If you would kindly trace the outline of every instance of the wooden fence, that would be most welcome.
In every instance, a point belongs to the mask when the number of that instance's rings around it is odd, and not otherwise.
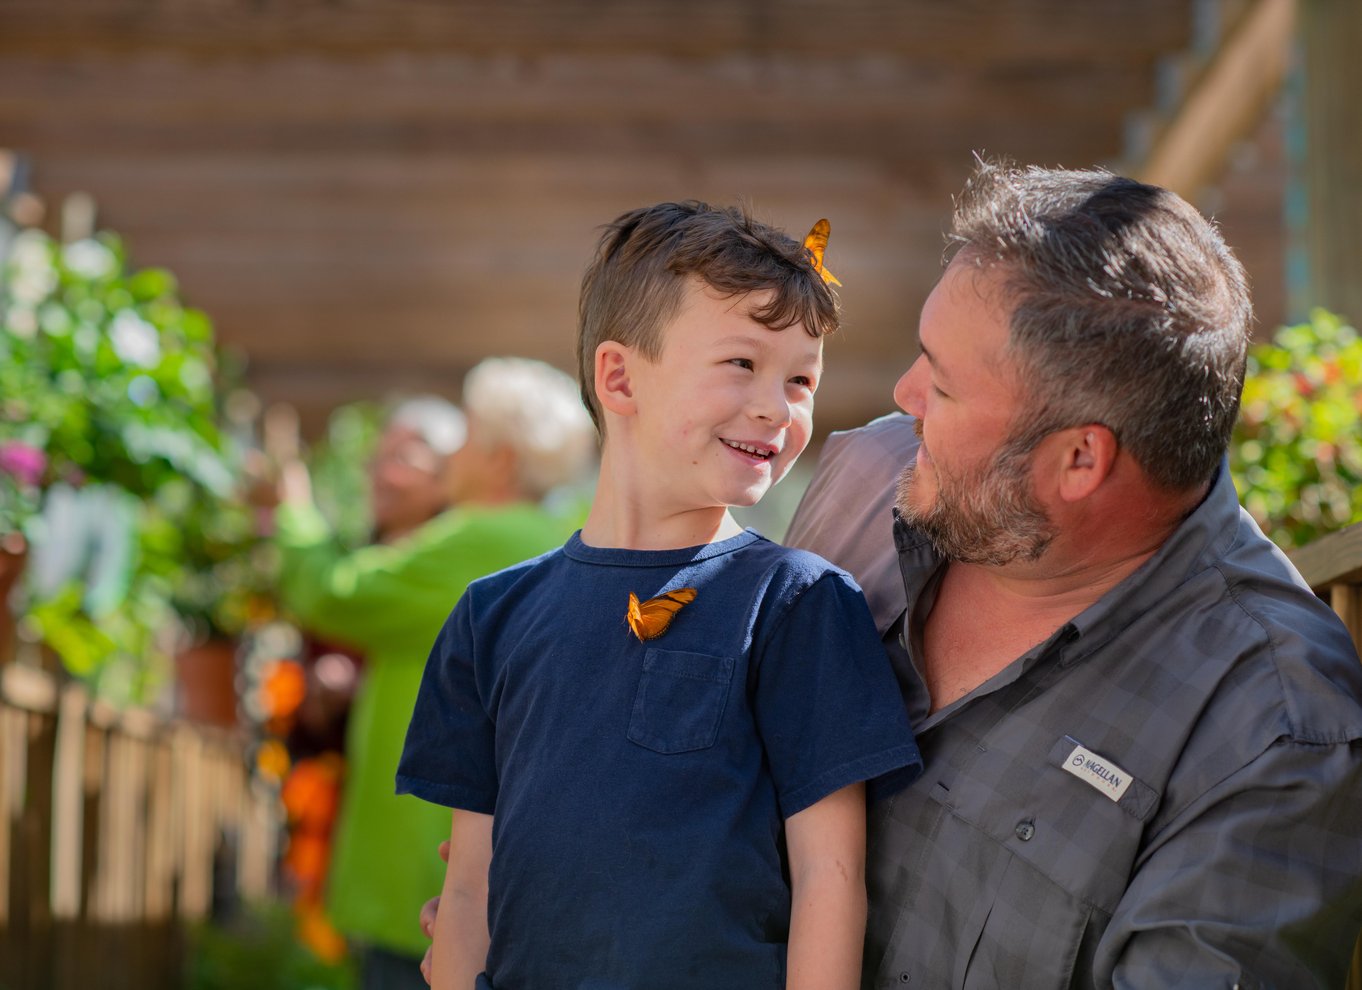
[[[255,788],[247,775],[240,740],[229,733],[184,722],[168,722],[142,711],[117,711],[90,700],[84,689],[34,668],[13,664],[0,667],[0,990],[85,990],[89,988],[168,990],[181,986],[186,923],[207,917],[216,898],[264,898],[272,892],[280,817],[274,795]]]
[[[1362,524],[1358,524],[1326,536],[1290,553],[1292,561],[1312,588],[1329,602],[1346,626],[1358,650],[1362,654]],[[1362,990],[1362,935],[1358,935],[1347,990]]]

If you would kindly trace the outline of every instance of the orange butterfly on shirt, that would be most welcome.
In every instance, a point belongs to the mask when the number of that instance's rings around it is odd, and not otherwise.
[[[814,270],[821,276],[826,283],[841,286],[842,284],[823,264],[823,257],[827,247],[830,233],[830,221],[825,218],[817,221],[804,240],[803,246],[810,256]]]
[[[683,588],[671,591],[645,601],[641,602],[633,592],[629,592],[629,602],[626,616],[629,626],[641,642],[657,638],[667,631],[676,614],[681,608],[695,599],[697,592],[692,588]]]

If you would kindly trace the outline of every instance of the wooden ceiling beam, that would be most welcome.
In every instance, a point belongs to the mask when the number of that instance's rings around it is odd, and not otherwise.
[[[1295,19],[1295,0],[1254,0],[1227,35],[1158,136],[1144,164],[1136,170],[1141,180],[1168,188],[1192,201],[1223,173],[1233,147],[1256,131],[1266,106],[1280,90],[1288,60]]]
[[[972,65],[1053,59],[1100,63],[1129,58],[1143,59],[1184,45],[1191,25],[1185,0],[1084,0],[1017,0],[1002,5],[979,0],[692,0],[681,5],[670,0],[353,0],[342,4],[320,0],[228,0],[191,4],[136,0],[0,0],[0,53],[41,53],[65,56],[114,51],[173,51],[202,56],[271,55],[302,50],[344,57],[391,51],[458,51],[494,55],[512,52],[519,56],[569,51],[590,54],[641,51],[695,58],[732,51],[756,54],[783,50],[808,54],[897,55],[929,62]]]
[[[567,120],[529,128],[493,124],[465,126],[296,127],[285,130],[250,123],[130,126],[108,121],[77,127],[55,121],[0,125],[7,146],[35,154],[41,167],[42,156],[53,154],[121,154],[150,149],[170,158],[206,151],[283,156],[294,154],[359,154],[377,149],[392,149],[415,155],[437,155],[455,152],[470,156],[579,156],[587,153],[636,159],[665,154],[691,174],[704,169],[704,159],[738,156],[758,158],[819,156],[833,161],[866,158],[890,163],[929,160],[966,162],[971,153],[1003,154],[1023,161],[1078,167],[1097,165],[1119,144],[1120,122],[1113,118],[1088,122],[1081,130],[1061,117],[1036,118],[1005,115],[990,119],[935,123],[913,116],[876,126],[824,118],[816,124],[778,121],[701,125],[659,123],[651,126],[585,125]],[[1053,161],[1057,148],[1064,148],[1065,161]]]
[[[368,61],[358,65],[294,57],[260,64],[242,60],[201,65],[174,59],[100,57],[72,63],[57,59],[12,57],[0,59],[0,126],[79,131],[99,127],[250,127],[276,132],[281,143],[302,145],[346,128],[358,128],[366,137],[435,131],[423,140],[437,140],[441,127],[535,129],[565,121],[577,127],[750,126],[764,122],[813,130],[829,119],[875,127],[894,122],[936,124],[1026,116],[1100,117],[1105,108],[1124,108],[1153,98],[1147,66],[1114,64],[1097,69],[1072,64],[1022,72],[998,68],[969,71],[961,67],[928,69],[903,61],[868,68],[852,60],[775,59],[757,74],[743,74],[740,60],[698,63],[667,59],[559,59],[554,67],[501,74],[485,60],[433,56],[421,59]],[[289,143],[293,130],[303,138]]]

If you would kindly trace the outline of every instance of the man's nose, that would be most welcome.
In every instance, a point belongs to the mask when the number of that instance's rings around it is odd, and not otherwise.
[[[923,414],[923,401],[928,371],[925,358],[920,355],[902,375],[894,387],[893,394],[896,404],[904,411],[920,419]]]

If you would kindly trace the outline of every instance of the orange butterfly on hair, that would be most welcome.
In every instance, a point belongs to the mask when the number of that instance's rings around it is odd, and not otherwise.
[[[680,588],[641,602],[634,593],[630,592],[626,618],[631,629],[641,642],[654,639],[666,632],[679,610],[694,600],[697,593],[695,588]]]
[[[817,221],[804,240],[803,246],[810,256],[813,268],[823,279],[825,283],[841,286],[842,284],[823,264],[823,259],[828,243],[830,232],[830,221],[825,218]]]

